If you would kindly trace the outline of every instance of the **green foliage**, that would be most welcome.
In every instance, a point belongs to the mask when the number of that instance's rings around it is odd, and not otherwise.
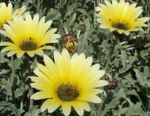
[[[46,16],[46,20],[53,20],[53,26],[58,28],[59,33],[63,36],[64,34],[71,33],[75,34],[79,42],[79,45],[77,49],[78,53],[84,52],[88,56],[93,56],[94,60],[94,63],[100,63],[102,68],[106,70],[108,78],[113,80],[117,80],[117,87],[113,88],[114,89],[108,87],[104,88],[106,92],[104,96],[100,96],[103,98],[103,103],[94,105],[91,105],[91,112],[88,112],[84,115],[89,116],[148,116],[150,109],[150,44],[149,27],[142,31],[132,34],[128,37],[120,37],[116,36],[108,31],[100,29],[98,23],[96,22],[95,9],[99,2],[103,3],[103,0],[12,0],[12,2],[16,8],[20,7],[25,5],[30,12],[34,15],[34,14],[38,13],[42,16]],[[33,58],[26,58],[26,56],[18,60],[15,56],[10,58],[5,55],[7,54],[0,53],[0,115],[9,116],[62,116],[61,111],[57,111],[52,114],[46,113],[48,112],[40,113],[40,108],[41,102],[33,102],[30,97],[34,91],[30,88],[30,81],[29,76],[33,75],[33,71],[35,67],[37,62],[42,62],[42,58],[37,56]],[[139,4],[137,5],[142,5],[144,9],[143,15],[149,16],[150,6],[149,0],[134,0]],[[57,49],[62,50],[62,46],[58,44],[56,47]],[[46,53],[51,56],[52,52],[48,51]],[[76,116],[73,112],[71,116]]]

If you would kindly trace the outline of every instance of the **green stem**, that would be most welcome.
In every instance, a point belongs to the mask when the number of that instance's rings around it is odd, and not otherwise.
[[[108,57],[107,62],[106,60],[104,67],[105,65],[104,69],[107,70],[110,63],[113,52],[115,48],[115,44],[113,43],[112,49],[111,49],[109,54]]]
[[[30,99],[29,109],[32,109],[33,105],[33,101],[34,100]],[[30,97],[33,93],[33,88],[30,88],[29,91],[29,95]]]
[[[12,72],[11,77],[11,88],[15,87],[14,86],[14,79],[15,75],[14,64],[14,59],[12,55],[11,60],[11,68]]]
[[[14,65],[14,57],[12,55],[11,60],[11,70],[12,70],[10,83],[11,87],[12,97],[12,101],[14,101],[16,103],[14,91],[15,79],[15,72],[14,68],[15,70]]]
[[[30,59],[28,57],[27,59],[27,67],[29,75],[30,75],[32,71],[31,66],[32,63],[30,63]],[[30,99],[29,110],[32,109],[33,105],[33,101],[34,100]],[[33,94],[33,88],[29,87],[29,96],[32,96]],[[34,59],[37,57],[35,57],[33,58],[32,57],[32,62],[33,60]]]

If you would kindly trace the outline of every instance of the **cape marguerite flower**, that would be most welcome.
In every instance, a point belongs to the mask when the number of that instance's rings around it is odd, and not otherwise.
[[[1,30],[0,33],[8,37],[9,39],[9,41],[5,42],[1,42],[1,46],[5,46],[2,50],[2,52],[8,52],[8,54],[6,55],[10,56],[16,54],[17,54],[17,57],[20,57],[25,53],[32,57],[33,56],[36,54],[40,55],[43,54],[43,50],[46,49],[52,49],[53,47],[47,44],[57,42],[56,38],[59,38],[60,36],[59,34],[55,34],[55,32],[58,30],[55,28],[51,28],[50,30],[50,27],[52,23],[52,21],[50,20],[46,22],[45,21],[45,17],[42,17],[40,20],[38,14],[33,17],[33,20],[30,14],[26,14],[25,18],[21,17],[14,17],[14,19],[13,21],[9,21],[7,25],[6,23],[4,26],[4,30]]]
[[[101,80],[101,77],[105,74],[105,70],[100,70],[100,65],[98,64],[92,65],[92,59],[91,57],[85,58],[84,54],[77,55],[79,54],[74,54],[71,58],[67,50],[64,49],[61,54],[55,50],[54,55],[54,63],[48,56],[44,56],[44,61],[45,65],[39,64],[37,64],[37,67],[34,72],[37,75],[32,77],[31,78],[33,82],[31,86],[39,91],[31,96],[31,99],[37,100],[46,99],[43,104],[42,103],[41,110],[43,113],[47,108],[49,113],[50,113],[54,112],[57,108],[61,108],[64,115],[67,116],[71,113],[71,108],[74,108],[78,115],[83,116],[84,112],[84,110],[86,111],[90,111],[90,107],[88,103],[88,102],[95,103],[99,103],[101,102],[101,98],[99,97],[99,93],[103,93],[102,92],[101,86],[102,87],[108,84],[108,82],[104,80]]]
[[[128,35],[130,32],[140,30],[142,26],[146,26],[145,22],[149,20],[149,18],[147,17],[139,18],[142,12],[142,7],[138,7],[137,8],[136,3],[129,4],[128,2],[125,2],[125,0],[120,0],[119,2],[116,0],[112,0],[112,3],[111,3],[107,0],[105,0],[105,5],[103,4],[99,4],[99,6],[95,8],[98,13],[96,14],[98,18],[97,20],[100,24],[100,28],[109,29],[112,31],[116,31],[120,33],[124,33],[124,34]]]
[[[20,16],[24,14],[26,10],[25,6],[24,6],[21,8],[14,11],[13,10],[11,2],[10,4],[9,2],[7,6],[5,3],[0,3],[0,29],[3,25],[3,24],[7,23],[8,20],[12,20],[14,16]]]

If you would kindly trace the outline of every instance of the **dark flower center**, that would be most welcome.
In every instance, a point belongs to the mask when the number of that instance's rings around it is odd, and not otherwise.
[[[115,22],[116,23],[112,23],[112,27],[123,30],[128,30],[129,29],[129,25],[127,23]]]
[[[27,51],[31,51],[37,49],[37,44],[31,40],[25,40],[27,41],[23,41],[23,42],[20,46],[21,50]]]
[[[57,94],[60,99],[64,101],[72,101],[76,99],[79,95],[79,92],[76,87],[69,84],[63,84],[59,86],[57,90]]]

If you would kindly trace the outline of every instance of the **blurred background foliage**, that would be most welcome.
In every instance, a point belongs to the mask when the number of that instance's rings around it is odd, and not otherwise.
[[[61,51],[63,47],[62,43],[64,35],[68,34],[73,36],[77,39],[78,43],[76,50],[79,53],[84,52],[88,56],[93,56],[94,60],[94,63],[100,63],[102,68],[106,70],[107,73],[104,78],[109,81],[109,85],[104,88],[106,92],[101,96],[103,99],[103,103],[94,105],[91,104],[91,112],[86,112],[84,116],[150,116],[150,106],[150,36],[149,32],[150,27],[143,29],[142,31],[130,34],[130,36],[119,35],[99,28],[99,25],[96,21],[95,11],[95,7],[100,3],[104,3],[104,0],[11,0],[11,1],[16,9],[24,5],[26,6],[28,11],[30,11],[32,15],[39,13],[41,17],[46,15],[46,20],[53,20],[53,25],[51,26],[58,28],[58,32],[63,36],[60,39],[60,43],[55,45],[57,49]],[[51,114],[46,113],[48,112],[40,113],[40,106],[43,101],[33,101],[29,99],[34,90],[31,89],[29,85],[31,81],[28,77],[32,75],[37,62],[42,62],[42,58],[37,56],[33,58],[30,58],[26,56],[18,60],[16,57],[7,58],[5,53],[0,53],[0,116],[4,115],[5,116],[62,116],[63,114],[58,110]],[[150,0],[125,0],[131,3],[133,2],[137,2],[137,4],[143,6],[144,11],[143,16],[150,16]],[[45,51],[50,57],[54,57],[52,55],[53,51]],[[73,110],[71,116],[75,116],[77,115]],[[6,2],[9,0],[1,0],[1,2]]]

